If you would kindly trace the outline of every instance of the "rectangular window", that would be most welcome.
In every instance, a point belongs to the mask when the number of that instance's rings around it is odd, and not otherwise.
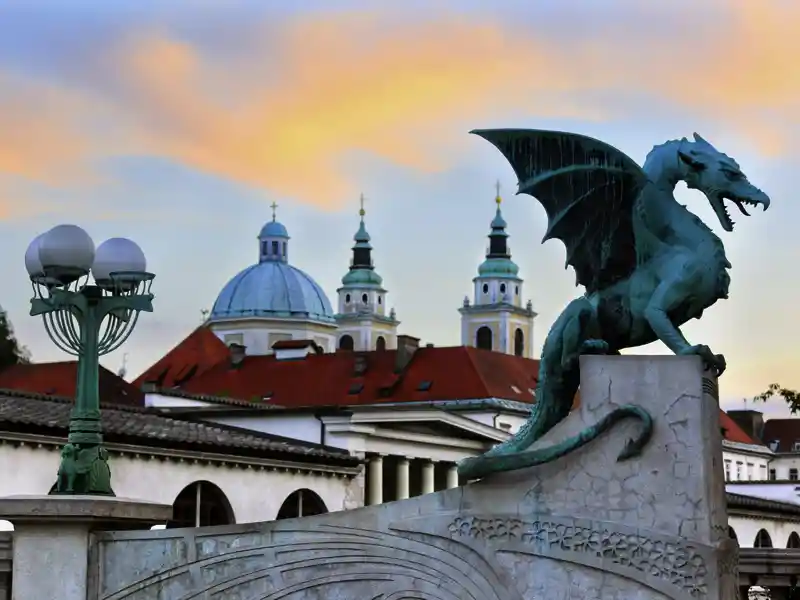
[[[763,464],[759,466],[759,480],[763,481],[767,479],[767,466]]]
[[[278,256],[279,252],[279,244],[277,241],[273,241],[272,244],[272,255],[274,256]]]
[[[789,471],[789,480],[793,481],[797,481],[798,479],[798,469],[796,468],[790,468]]]
[[[731,480],[731,460],[726,459],[724,462],[725,478],[726,482]]]
[[[747,466],[747,480],[753,480],[754,476],[754,467],[753,463],[747,463],[746,468]]]
[[[736,465],[736,481],[739,481],[743,479],[743,462],[737,460]]]
[[[769,480],[777,480],[777,476],[776,469],[772,468],[774,469],[769,469]]]

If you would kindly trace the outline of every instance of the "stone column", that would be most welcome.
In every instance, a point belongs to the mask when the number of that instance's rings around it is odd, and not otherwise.
[[[426,494],[433,493],[435,490],[434,463],[429,460],[425,460],[422,464],[422,479],[421,494]]]
[[[369,469],[368,496],[370,505],[374,505],[383,503],[383,460],[381,455],[375,455],[370,458],[369,465]]]
[[[12,600],[42,600],[51,598],[61,600],[86,600],[91,591],[90,584],[89,544],[91,531],[107,529],[148,529],[154,525],[164,523],[172,518],[172,506],[121,498],[94,496],[13,496],[0,498],[0,519],[11,521],[14,526],[12,577]]]
[[[10,600],[13,551],[13,531],[0,531],[0,600]]]
[[[405,457],[400,457],[397,462],[396,483],[396,499],[400,500],[409,499],[409,459]]]
[[[448,467],[447,474],[446,484],[448,489],[455,488],[459,486],[459,480],[457,466],[456,464],[453,464]]]

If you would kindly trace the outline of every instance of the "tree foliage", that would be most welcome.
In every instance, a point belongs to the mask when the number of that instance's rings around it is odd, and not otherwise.
[[[15,336],[13,327],[5,311],[0,307],[0,370],[4,369],[15,364],[30,362],[30,356],[29,352],[25,346],[20,345]]]
[[[766,390],[753,398],[753,402],[765,402],[771,398],[775,397],[782,398],[787,404],[792,414],[800,413],[800,393],[796,390],[785,388],[775,382],[768,386]]]

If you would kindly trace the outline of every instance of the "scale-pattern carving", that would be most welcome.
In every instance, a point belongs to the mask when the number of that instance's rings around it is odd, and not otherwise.
[[[707,570],[705,558],[690,545],[636,534],[564,523],[545,519],[529,521],[511,518],[484,518],[473,516],[459,516],[454,519],[448,528],[453,535],[489,542],[509,542],[539,546],[546,550],[590,554],[609,561],[614,564],[632,569],[644,574],[659,578],[666,583],[681,588],[691,596],[705,596],[707,592]]]

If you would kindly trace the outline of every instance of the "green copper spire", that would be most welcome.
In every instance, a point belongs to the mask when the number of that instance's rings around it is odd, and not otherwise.
[[[355,245],[354,248],[362,248],[370,250],[372,249],[370,242],[371,238],[366,229],[364,219],[365,214],[364,203],[364,195],[362,193],[360,199],[360,208],[359,212],[360,220],[359,228],[354,236]]]
[[[517,278],[519,267],[511,260],[511,256],[507,241],[508,235],[506,231],[507,224],[501,210],[502,198],[500,194],[500,185],[499,180],[496,184],[496,191],[495,202],[497,206],[495,216],[490,225],[491,229],[489,236],[489,245],[486,256],[486,260],[479,266],[479,277]]]
[[[341,283],[345,286],[359,287],[368,286],[381,286],[382,278],[375,272],[371,257],[372,247],[370,243],[371,239],[366,229],[365,222],[364,195],[361,193],[359,210],[360,222],[359,227],[354,237],[353,255],[349,272],[343,278]]]

